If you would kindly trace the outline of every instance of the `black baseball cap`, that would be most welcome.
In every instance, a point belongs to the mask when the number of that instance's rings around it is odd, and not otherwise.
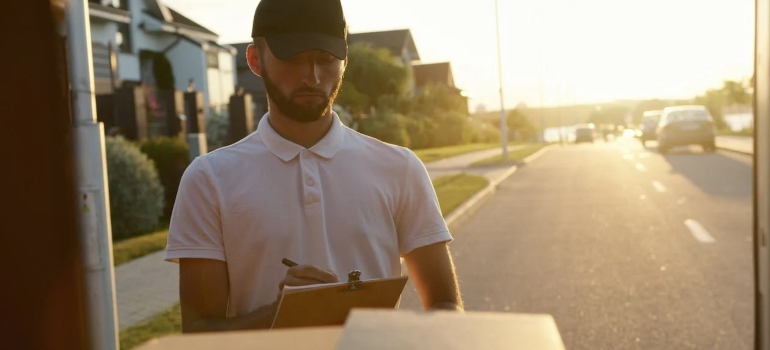
[[[344,60],[347,55],[347,27],[340,0],[261,0],[255,12],[252,31],[252,38],[264,37],[274,56],[280,59],[287,59],[304,51],[315,49],[326,51],[339,59]]]

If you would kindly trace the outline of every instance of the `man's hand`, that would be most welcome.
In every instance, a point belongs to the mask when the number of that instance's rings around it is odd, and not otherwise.
[[[312,265],[298,265],[288,269],[286,276],[279,284],[279,291],[282,291],[284,286],[303,286],[308,285],[339,282],[338,276],[334,273]]]

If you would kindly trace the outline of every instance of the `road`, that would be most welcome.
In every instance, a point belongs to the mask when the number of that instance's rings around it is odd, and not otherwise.
[[[557,147],[519,170],[501,184],[495,196],[466,224],[454,234],[455,240],[451,245],[467,310],[552,314],[568,349],[753,349],[752,207],[751,157],[729,152],[703,153],[698,149],[678,149],[666,156],[642,147],[636,140],[620,139],[614,142]],[[402,298],[401,308],[418,308],[419,303],[413,291],[407,291]]]

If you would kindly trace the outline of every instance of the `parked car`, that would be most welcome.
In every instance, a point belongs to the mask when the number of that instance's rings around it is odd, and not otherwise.
[[[582,124],[575,127],[575,143],[589,142],[593,144],[594,140],[596,131],[595,130],[595,126],[592,124]]]
[[[658,143],[658,148],[661,153],[667,153],[671,148],[679,146],[696,145],[701,145],[704,151],[710,152],[716,150],[715,139],[715,125],[713,119],[708,110],[705,106],[697,105],[687,105],[683,106],[666,107],[663,111],[656,130]]]
[[[639,134],[640,141],[642,142],[643,146],[646,146],[646,142],[652,140],[657,140],[656,129],[660,120],[662,110],[654,110],[650,111],[646,111],[643,113],[642,124],[640,125]]]

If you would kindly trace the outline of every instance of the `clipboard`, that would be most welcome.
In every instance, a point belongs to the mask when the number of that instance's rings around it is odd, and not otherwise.
[[[272,329],[296,327],[331,326],[344,324],[350,311],[354,308],[395,308],[408,279],[407,276],[367,280],[360,280],[361,273],[357,269],[348,274],[348,282],[321,284],[299,287],[286,286],[283,290],[276,315],[273,321]]]

